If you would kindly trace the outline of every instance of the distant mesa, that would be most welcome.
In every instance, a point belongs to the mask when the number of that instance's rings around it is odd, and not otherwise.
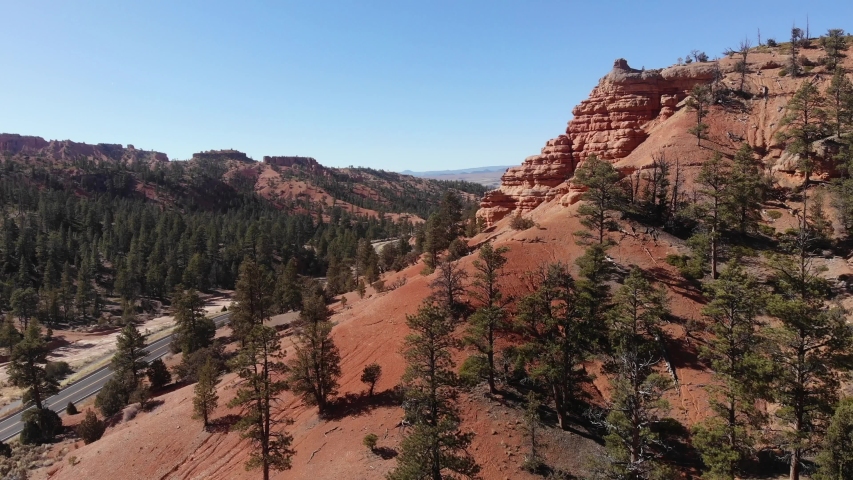
[[[12,155],[29,155],[49,158],[56,161],[69,160],[82,157],[113,161],[123,163],[150,162],[168,162],[168,156],[164,153],[160,152],[140,150],[131,145],[126,148],[119,144],[113,144],[101,143],[94,145],[66,140],[52,140],[48,141],[41,137],[15,134],[0,133],[0,152]]]
[[[195,160],[223,161],[232,160],[248,163],[254,161],[248,157],[246,153],[231,149],[226,149],[224,150],[212,150],[194,153],[192,159]]]
[[[291,156],[263,156],[263,163],[283,167],[288,167],[299,166],[306,167],[311,169],[316,168],[320,168],[320,164],[313,157]]]

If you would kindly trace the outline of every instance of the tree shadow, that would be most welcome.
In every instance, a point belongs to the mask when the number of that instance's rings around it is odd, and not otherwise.
[[[384,447],[377,447],[372,450],[372,452],[384,460],[392,459],[398,456],[398,452],[392,448]]]
[[[233,426],[235,424],[239,421],[241,417],[235,414],[230,414],[211,420],[209,424],[206,428],[207,431],[213,433],[228,433]]]
[[[698,303],[704,304],[706,300],[702,294],[700,289],[692,282],[678,275],[674,274],[667,269],[659,266],[648,268],[647,272],[656,280],[665,284],[680,295],[688,298]]]
[[[334,399],[328,406],[327,411],[323,413],[322,417],[327,420],[339,420],[346,417],[364,415],[376,408],[399,406],[402,402],[400,393],[398,389],[388,389],[375,394],[371,397],[363,394],[357,394],[349,393],[341,397]]]

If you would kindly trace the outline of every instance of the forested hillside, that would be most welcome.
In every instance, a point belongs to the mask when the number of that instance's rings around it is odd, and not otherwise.
[[[402,238],[404,244],[421,229],[416,215],[426,216],[439,205],[442,196],[471,198],[463,190],[479,191],[477,186],[421,181],[429,188],[419,189],[400,187],[407,179],[402,175],[371,171],[371,175],[384,178],[382,199],[365,199],[348,193],[360,186],[352,174],[338,173],[314,176],[294,173],[308,181],[323,181],[319,186],[343,201],[354,201],[379,213],[349,211],[336,204],[325,204],[310,197],[268,198],[254,189],[254,181],[245,189],[234,174],[234,161],[199,159],[183,162],[148,161],[124,162],[84,155],[61,157],[42,151],[32,156],[24,152],[6,152],[2,158],[0,181],[0,311],[8,311],[24,323],[34,316],[51,325],[61,322],[94,322],[104,309],[115,311],[121,306],[127,316],[140,309],[155,309],[179,284],[203,291],[213,288],[233,289],[241,261],[249,257],[272,271],[290,262],[299,275],[324,276],[331,264],[336,272],[353,263],[359,243],[382,238]],[[472,211],[470,202],[460,200],[457,207]],[[344,282],[340,289],[354,288],[354,281]],[[242,166],[252,168],[270,167],[257,163]],[[404,213],[394,219],[385,213]]]

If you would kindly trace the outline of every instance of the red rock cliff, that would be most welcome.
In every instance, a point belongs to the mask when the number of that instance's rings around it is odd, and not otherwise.
[[[628,155],[647,138],[648,128],[655,120],[669,118],[675,111],[677,105],[697,83],[710,83],[715,75],[715,66],[712,62],[670,67],[662,70],[638,70],[630,68],[626,60],[617,59],[611,72],[601,79],[588,98],[573,109],[573,118],[568,124],[566,133],[548,141],[539,154],[526,158],[521,166],[511,168],[503,175],[500,188],[485,194],[478,215],[491,225],[512,212],[526,213],[544,202],[565,194],[568,187],[567,181],[581,162],[591,155],[614,162]]]

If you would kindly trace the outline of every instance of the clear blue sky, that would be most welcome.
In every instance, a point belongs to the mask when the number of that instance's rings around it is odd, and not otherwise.
[[[831,27],[853,30],[853,1],[589,1],[585,2],[518,0],[280,2],[0,0],[0,93],[0,131],[95,143],[119,143],[166,152],[173,159],[186,159],[199,150],[236,148],[259,160],[264,155],[305,155],[331,166],[361,165],[390,170],[430,170],[520,163],[524,157],[537,153],[546,140],[563,132],[573,106],[583,99],[619,56],[635,67],[657,68],[670,65],[695,47],[714,57],[746,36],[785,39],[793,22],[804,28],[808,14],[813,36]]]

